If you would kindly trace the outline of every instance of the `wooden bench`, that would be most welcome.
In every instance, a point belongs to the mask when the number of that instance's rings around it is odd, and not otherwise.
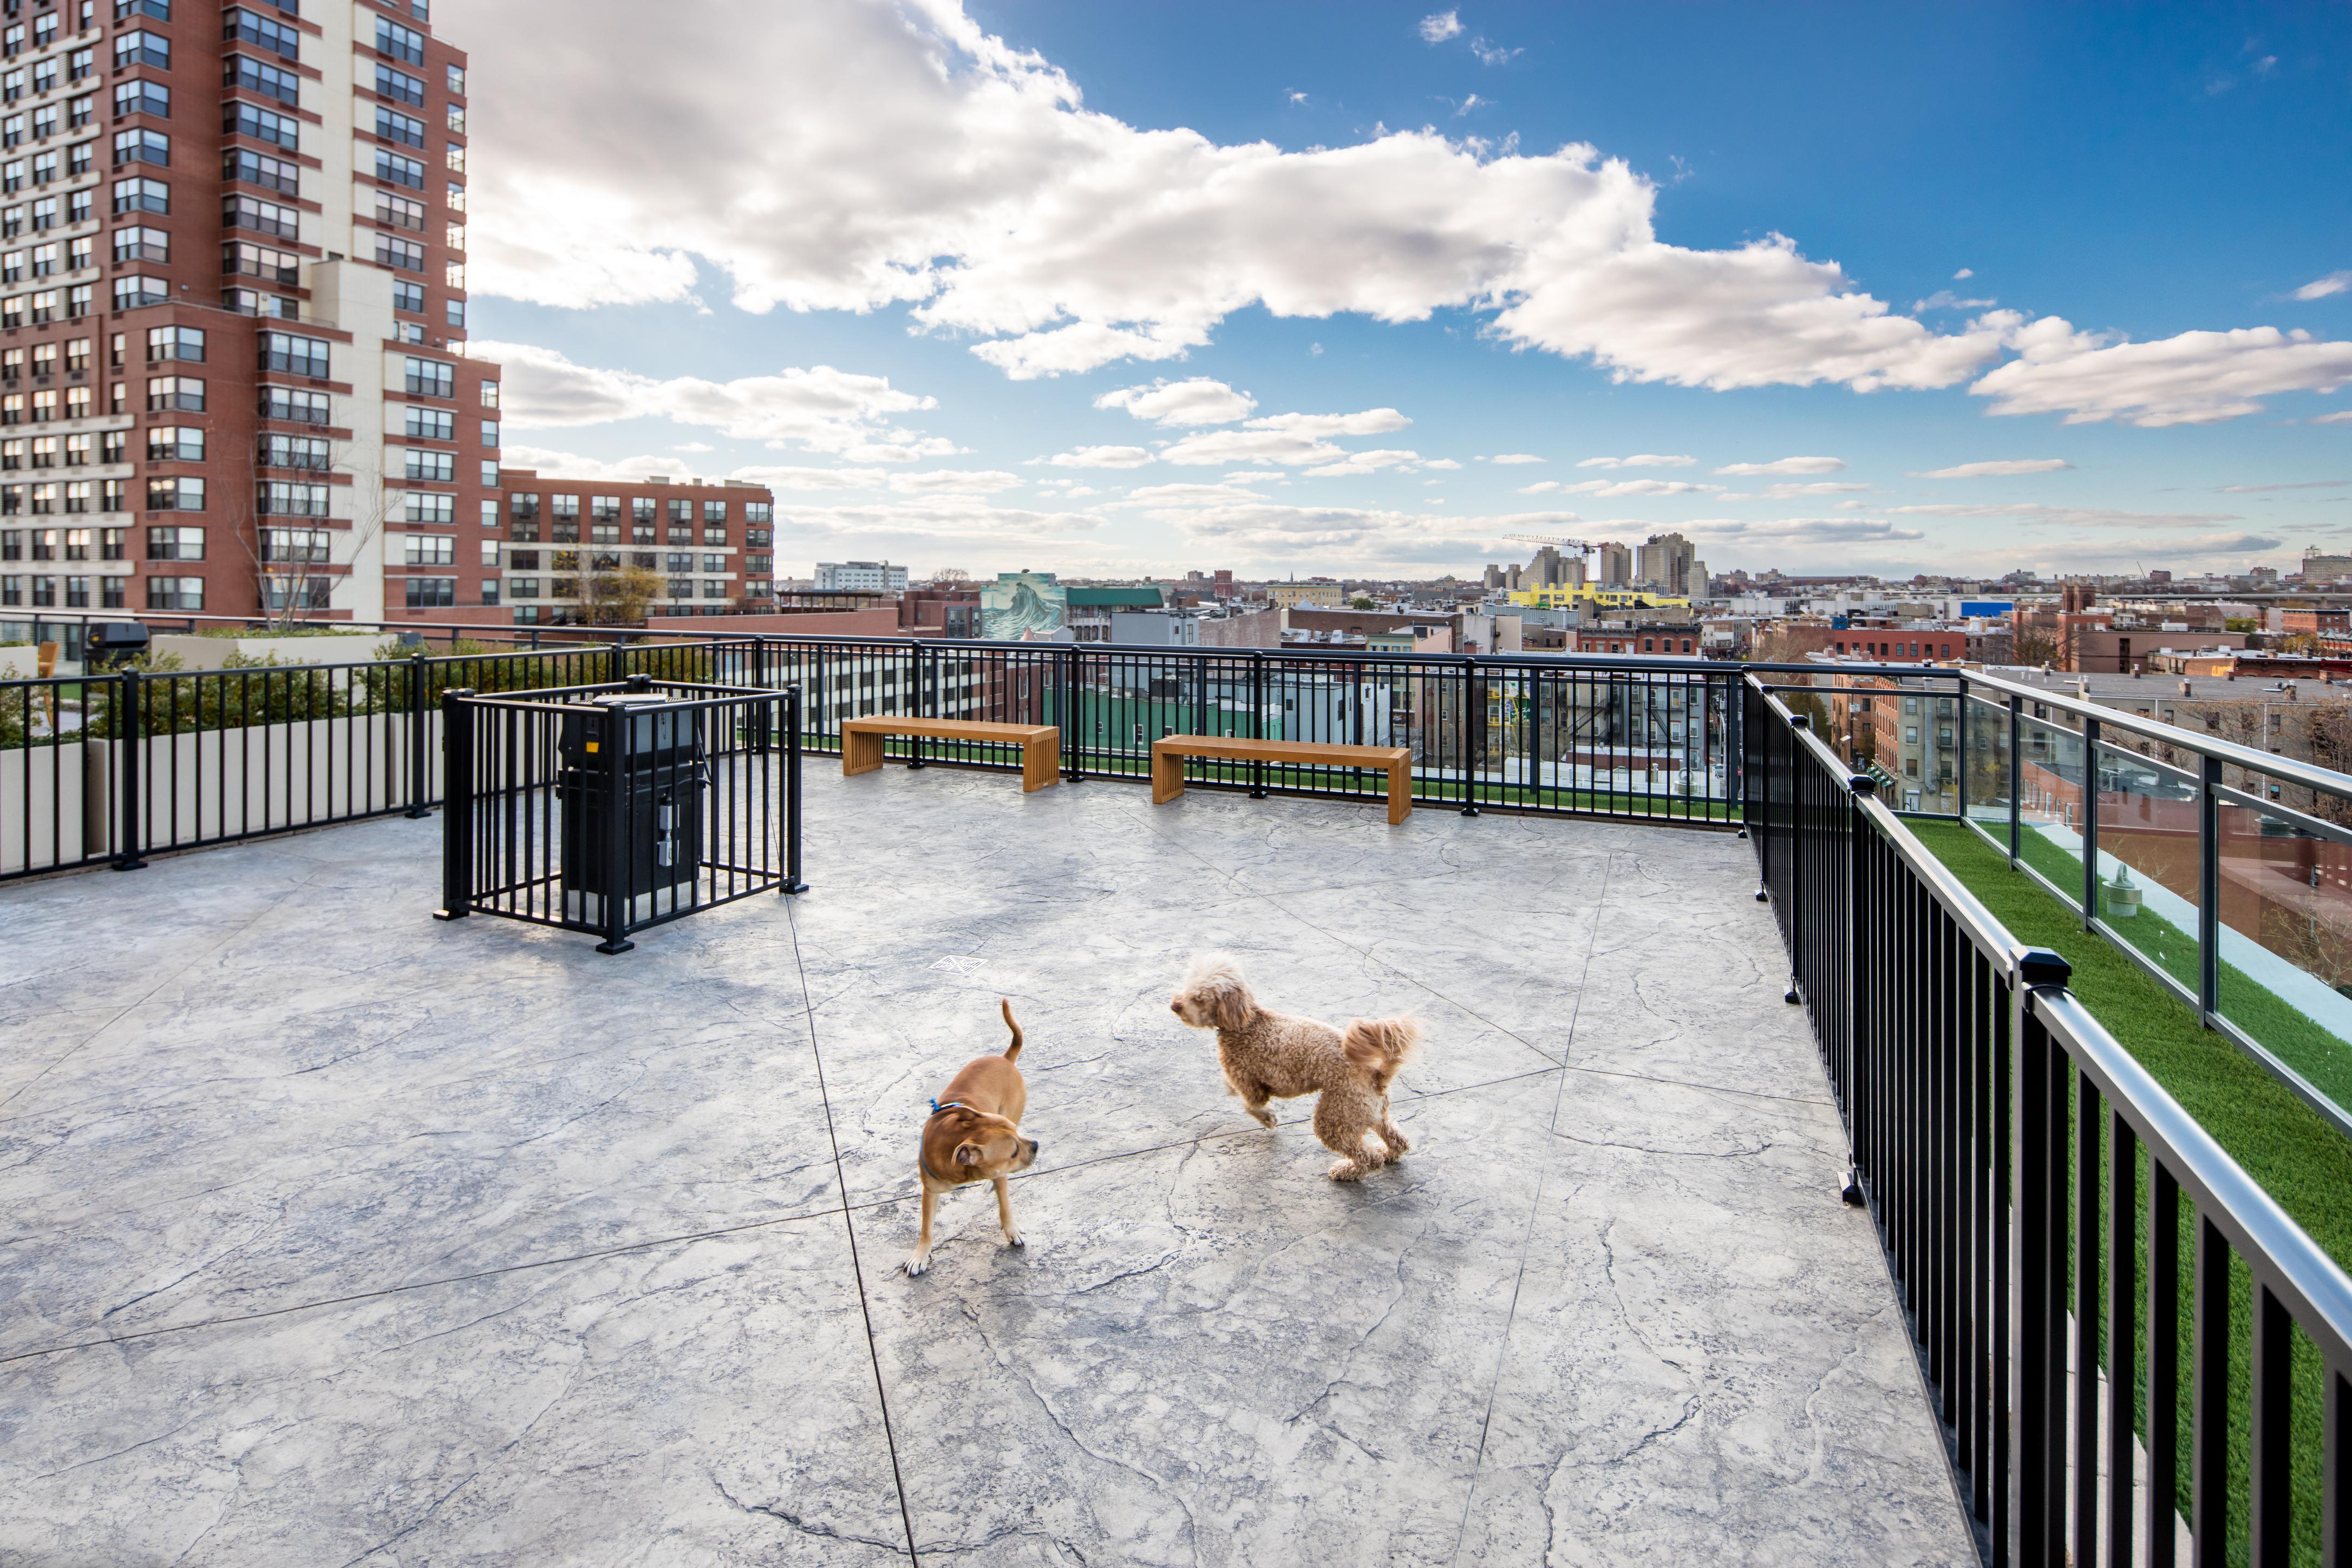
[[[1388,777],[1389,820],[1391,825],[1403,823],[1412,808],[1409,748],[1399,746],[1373,746],[1194,735],[1171,735],[1152,743],[1152,797],[1155,805],[1172,801],[1184,792],[1183,760],[1186,756],[1385,770]]]
[[[843,776],[847,777],[880,769],[884,761],[884,737],[892,735],[976,741],[1020,745],[1023,749],[1023,788],[1028,794],[1059,783],[1060,732],[1056,726],[877,716],[850,719],[843,722]]]

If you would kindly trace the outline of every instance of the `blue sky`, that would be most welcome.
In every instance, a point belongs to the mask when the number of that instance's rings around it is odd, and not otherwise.
[[[575,471],[751,476],[778,486],[781,569],[856,554],[982,572],[1025,566],[1093,574],[1229,565],[1248,574],[1463,571],[1526,553],[1510,532],[1625,539],[1683,527],[1716,570],[2229,570],[2352,544],[2352,6],[1387,6],[707,0],[640,49],[611,49],[643,13],[616,0],[450,0],[437,25],[474,58],[473,337],[508,363],[509,454]]]

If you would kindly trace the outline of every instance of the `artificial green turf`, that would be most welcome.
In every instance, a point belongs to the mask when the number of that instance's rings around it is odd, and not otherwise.
[[[2352,1046],[2236,967],[2224,963],[2220,975],[2220,1011],[2339,1106],[2352,1107]],[[2200,984],[2198,939],[2143,907],[2139,915],[2126,921],[2108,921],[2117,934],[2193,993]],[[2042,835],[2029,831],[2021,835],[2021,858],[2077,900],[2083,878],[2082,859]]]
[[[2103,937],[2082,930],[2079,916],[1962,825],[1914,822],[1907,825],[2017,939],[2058,952],[2074,969],[2069,987],[2106,1028],[2338,1264],[2352,1268],[2352,1140],[2348,1142],[2226,1037],[2203,1028],[2194,1014]],[[2323,1375],[2316,1352],[2299,1332],[2294,1340],[2291,1443],[2294,1450],[2293,1562],[2319,1562],[2319,1475]],[[2242,1264],[2232,1268],[2231,1561],[2245,1561],[2244,1508],[2251,1288]],[[2190,1360],[2184,1342],[2178,1485],[2184,1508],[2189,1500],[2188,1454]],[[2184,1212],[2181,1307],[2184,1335],[2192,1319],[2193,1236]],[[2139,1430],[2145,1433],[2145,1375],[2137,1380]],[[2138,1213],[2147,1214],[2146,1163],[2142,1156]],[[2146,1279],[2145,1221],[2136,1247]],[[2144,1303],[2138,1316],[2143,1338],[2147,1330]]]

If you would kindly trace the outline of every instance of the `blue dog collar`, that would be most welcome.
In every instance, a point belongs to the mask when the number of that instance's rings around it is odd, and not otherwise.
[[[934,1099],[930,1102],[932,1115],[936,1116],[949,1110],[957,1109],[971,1109],[968,1105],[959,1102],[950,1101],[944,1105]]]

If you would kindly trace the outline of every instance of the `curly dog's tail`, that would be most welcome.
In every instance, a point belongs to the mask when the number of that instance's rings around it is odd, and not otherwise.
[[[1024,1044],[1024,1034],[1014,1018],[1010,1006],[1009,998],[1001,998],[1001,1008],[1003,1018],[1011,1033],[1011,1043],[1003,1054],[1004,1060],[1011,1061],[1017,1059]]]
[[[1353,1019],[1343,1035],[1342,1050],[1351,1063],[1370,1077],[1375,1092],[1387,1093],[1391,1081],[1411,1056],[1424,1035],[1420,1024],[1409,1016],[1382,1020]]]

